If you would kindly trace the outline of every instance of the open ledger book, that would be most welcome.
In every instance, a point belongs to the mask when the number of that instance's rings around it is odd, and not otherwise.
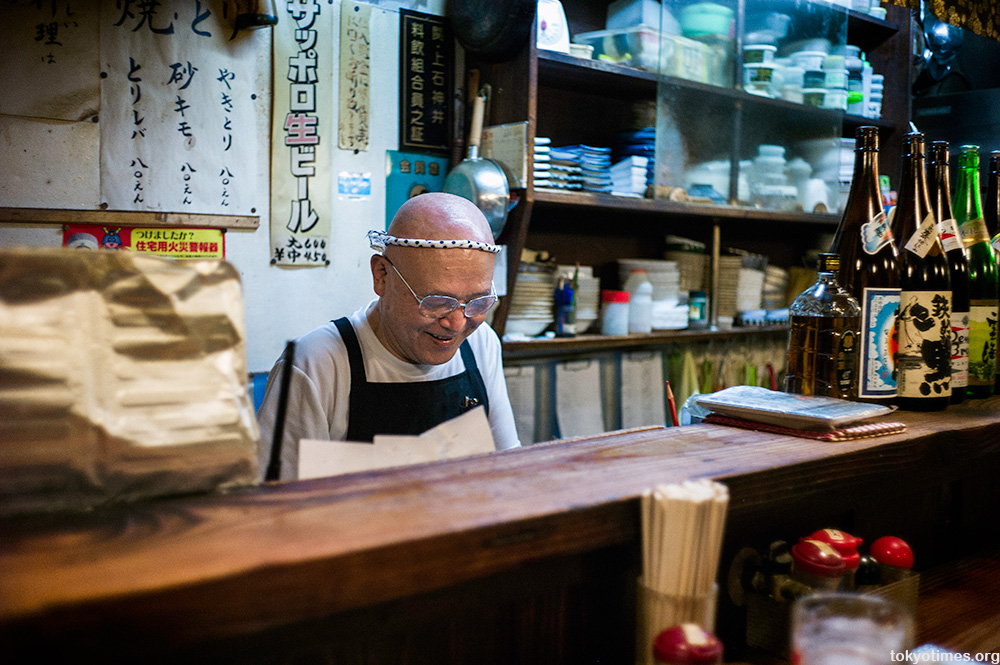
[[[888,415],[894,411],[895,407],[848,401],[830,397],[808,396],[786,393],[755,386],[734,386],[717,392],[696,397],[697,405],[728,418],[767,424],[791,430],[795,429],[830,432],[858,424],[876,417]]]
[[[299,479],[324,477],[359,471],[373,470],[442,460],[494,451],[495,447],[488,419],[481,405],[418,435],[375,435],[373,442],[326,441],[304,439],[299,442]]]

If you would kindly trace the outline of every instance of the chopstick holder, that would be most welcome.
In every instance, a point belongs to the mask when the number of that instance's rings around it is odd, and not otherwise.
[[[643,493],[640,505],[642,528],[643,572],[638,582],[637,607],[637,663],[653,665],[652,643],[658,633],[674,625],[687,622],[695,623],[711,633],[714,628],[718,587],[715,581],[721,550],[722,537],[729,497],[728,490],[724,485],[707,479],[657,486]]]

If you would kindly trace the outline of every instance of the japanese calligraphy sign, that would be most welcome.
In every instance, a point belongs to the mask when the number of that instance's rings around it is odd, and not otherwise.
[[[62,245],[77,249],[119,249],[179,259],[225,259],[225,236],[221,229],[191,228],[144,228],[121,226],[69,225],[64,229]]]
[[[101,199],[113,210],[147,210],[239,215],[253,215],[264,201],[257,187],[258,165],[267,144],[258,139],[257,115],[266,109],[266,87],[258,89],[255,52],[265,44],[266,34],[254,32],[229,41],[232,23],[219,15],[223,6],[203,0],[183,1],[103,0],[100,22],[101,92]]]
[[[449,153],[452,109],[453,41],[448,20],[400,8],[400,149],[440,153]]]
[[[324,0],[290,0],[281,5],[279,23],[274,29],[273,115],[272,124],[273,143],[271,169],[271,243],[270,260],[272,264],[294,266],[324,266],[328,264],[328,245],[331,225],[332,189],[331,152],[326,143],[333,138],[332,84],[335,61],[333,50],[333,6]]]
[[[371,6],[348,0],[343,0],[341,4],[340,31],[340,67],[338,148],[359,151],[367,150],[369,140],[370,104],[369,86],[370,74],[370,22]]]
[[[100,109],[99,66],[97,31],[99,11],[97,4],[84,0],[50,0],[46,2],[25,2],[21,0],[0,0],[0,44],[4,45],[3,56],[0,60],[0,80],[4,84],[0,94],[0,114],[68,120],[89,120]]]

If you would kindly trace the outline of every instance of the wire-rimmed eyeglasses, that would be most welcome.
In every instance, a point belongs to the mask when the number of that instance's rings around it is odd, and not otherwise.
[[[428,295],[421,298],[415,292],[391,261],[383,255],[382,257],[393,269],[407,287],[418,303],[419,312],[425,317],[438,319],[446,317],[459,307],[463,307],[463,313],[466,318],[472,318],[485,315],[498,300],[494,284],[491,280],[491,291],[490,295],[474,298],[464,303],[450,296],[438,295]]]

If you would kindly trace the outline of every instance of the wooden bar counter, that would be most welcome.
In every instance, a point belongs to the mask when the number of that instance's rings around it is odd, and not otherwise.
[[[907,423],[905,434],[854,442],[827,443],[711,425],[620,432],[429,465],[251,488],[225,494],[172,498],[75,515],[0,520],[0,649],[8,663],[63,658],[70,662],[399,663],[625,663],[634,661],[635,580],[639,572],[639,495],[654,484],[709,476],[727,484],[731,497],[720,571],[718,633],[727,647],[727,660],[755,660],[744,645],[745,613],[727,593],[728,568],[736,553],[747,544],[763,551],[772,539],[796,539],[824,526],[840,528],[870,540],[891,533],[911,543],[923,578],[918,639],[973,652],[1000,647],[1000,611],[994,601],[1000,591],[1000,565],[992,554],[1000,537],[1000,399],[991,397],[932,414],[896,413],[891,419]]]

